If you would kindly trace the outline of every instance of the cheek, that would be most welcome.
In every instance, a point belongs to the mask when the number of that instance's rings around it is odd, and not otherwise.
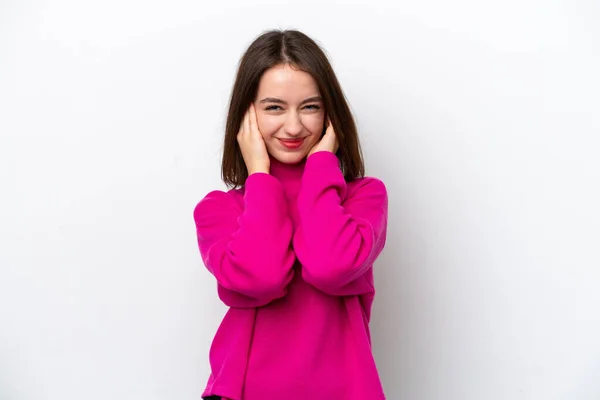
[[[312,114],[304,116],[302,120],[304,127],[314,135],[320,136],[324,126],[324,113],[319,113],[317,114]]]
[[[267,137],[271,136],[278,131],[281,124],[278,119],[271,115],[268,115],[264,113],[258,112],[257,115],[257,119],[258,127],[263,137]]]

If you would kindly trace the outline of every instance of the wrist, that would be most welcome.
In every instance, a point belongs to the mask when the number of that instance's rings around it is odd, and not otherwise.
[[[251,175],[255,173],[264,173],[268,174],[270,173],[270,169],[267,167],[262,166],[264,167],[259,167],[249,168],[248,171],[248,175]]]
[[[309,154],[308,156],[311,156],[317,153],[322,152],[327,152],[335,154],[333,150],[328,149],[324,149],[323,148],[319,149],[316,149]]]

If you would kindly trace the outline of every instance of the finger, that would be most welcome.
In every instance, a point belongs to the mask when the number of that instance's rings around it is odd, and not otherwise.
[[[328,119],[328,121],[326,131],[327,134],[332,134],[333,132],[333,127],[332,123],[330,119]]]
[[[249,121],[249,110],[247,110],[245,114],[243,123],[244,133],[247,135],[250,130]]]
[[[241,146],[241,141],[243,137],[244,129],[244,122],[246,118],[246,114],[244,114],[244,116],[240,124],[239,130],[237,136],[237,140],[240,144]]]
[[[254,103],[251,103],[251,105],[249,109],[249,127],[252,132],[257,131],[258,131],[256,113]]]
[[[238,134],[241,135],[243,131],[244,128],[244,124],[246,117],[247,112],[245,112],[243,117],[241,121],[240,122],[239,130]]]
[[[330,119],[329,122],[329,126],[328,130],[330,131],[333,136],[337,137],[335,130],[331,121]]]

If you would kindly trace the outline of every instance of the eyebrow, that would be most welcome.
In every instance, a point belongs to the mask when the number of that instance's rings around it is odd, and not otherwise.
[[[288,104],[285,101],[277,98],[269,97],[267,97],[259,101],[259,103],[269,103]],[[311,102],[318,102],[323,100],[320,96],[313,96],[302,101],[300,104],[301,105]]]

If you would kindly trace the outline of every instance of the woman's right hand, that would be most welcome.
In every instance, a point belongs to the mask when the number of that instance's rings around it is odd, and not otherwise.
[[[258,172],[270,173],[270,160],[264,140],[258,128],[258,124],[254,104],[252,103],[246,112],[243,119],[237,138],[238,143],[240,147],[244,161],[248,170],[248,175]]]

